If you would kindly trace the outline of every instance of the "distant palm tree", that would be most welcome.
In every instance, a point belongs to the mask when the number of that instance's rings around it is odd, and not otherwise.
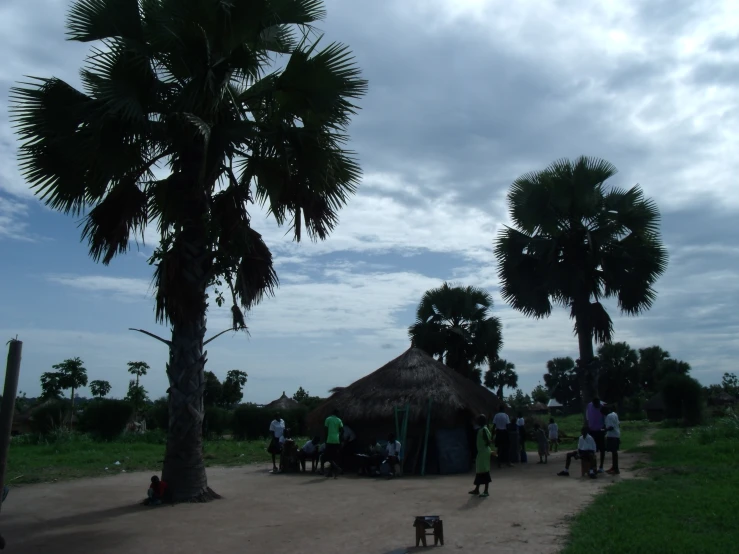
[[[271,252],[251,223],[250,204],[259,203],[281,224],[288,223],[297,242],[305,231],[311,239],[325,239],[338,222],[338,211],[355,191],[362,172],[352,153],[346,149],[346,129],[368,87],[346,46],[331,44],[320,50],[311,25],[326,16],[322,0],[131,0],[127,1],[75,0],[67,19],[68,39],[102,43],[92,51],[81,74],[82,92],[57,78],[35,78],[12,91],[13,116],[21,139],[20,162],[28,183],[50,208],[84,218],[82,237],[88,241],[91,258],[107,264],[152,226],[158,231],[158,243],[149,263],[155,266],[156,320],[171,325],[171,340],[156,337],[169,347],[168,375],[170,422],[162,478],[167,481],[176,501],[213,498],[207,484],[202,448],[203,389],[208,295],[220,306],[231,298],[234,329],[245,329],[243,309],[250,309],[278,285]]]
[[[104,380],[92,380],[89,384],[92,396],[98,398],[103,398],[109,394],[111,390],[111,386],[109,382]]]
[[[60,363],[51,367],[56,370],[59,384],[62,389],[70,389],[71,408],[74,410],[75,391],[80,388],[86,386],[88,382],[87,371],[83,364],[83,361],[78,357],[67,359]]]
[[[452,286],[445,282],[441,287],[428,290],[424,295],[417,309],[415,323],[408,329],[413,345],[425,351],[432,356],[436,356],[449,367],[476,382],[480,382],[480,372],[475,372],[475,368],[483,362],[496,359],[502,344],[501,328],[499,319],[489,314],[493,306],[492,296],[485,290],[473,287]]]
[[[537,318],[549,316],[554,303],[569,308],[579,342],[580,365],[583,369],[581,391],[584,401],[595,395],[598,387],[598,371],[594,359],[593,339],[599,343],[611,342],[613,332],[612,321],[600,301],[614,296],[622,312],[634,316],[651,307],[656,297],[653,284],[667,268],[667,254],[659,235],[659,212],[653,201],[646,198],[638,185],[627,190],[614,187],[607,188],[605,182],[616,173],[615,167],[605,160],[581,157],[574,161],[558,160],[542,171],[525,174],[514,182],[507,197],[514,227],[503,229],[496,240],[495,249],[503,299],[523,314]]]
[[[492,389],[497,388],[496,394],[500,400],[504,400],[503,391],[505,387],[514,389],[518,387],[518,377],[515,371],[515,365],[503,359],[498,358],[489,363],[489,368],[484,377],[484,385],[488,388]]]

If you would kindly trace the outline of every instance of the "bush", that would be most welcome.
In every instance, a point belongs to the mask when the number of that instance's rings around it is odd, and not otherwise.
[[[233,413],[227,409],[211,406],[205,408],[205,419],[204,423],[205,429],[205,433],[207,437],[222,437],[231,428],[233,417]]]
[[[29,423],[33,432],[38,434],[45,435],[59,429],[64,426],[64,423],[69,421],[69,417],[71,405],[68,400],[51,400],[40,405],[34,409]]]
[[[702,407],[703,391],[702,387],[698,381],[686,375],[681,375],[673,374],[664,379],[660,385],[665,407],[665,417],[668,419],[679,419],[688,425],[696,425],[700,423],[702,418]]]
[[[153,402],[146,411],[145,417],[147,429],[160,429],[167,433],[169,421],[168,403],[166,397],[162,397]]]
[[[133,414],[133,407],[129,402],[122,400],[99,399],[89,403],[85,408],[80,423],[80,430],[87,432],[99,439],[106,440],[112,440],[122,434],[131,418]]]
[[[270,424],[278,411],[286,422],[286,427],[290,429],[293,436],[304,436],[307,431],[306,421],[307,409],[303,407],[293,410],[285,411],[265,409],[252,404],[243,404],[236,408],[233,414],[232,430],[235,438],[251,440],[268,437]]]

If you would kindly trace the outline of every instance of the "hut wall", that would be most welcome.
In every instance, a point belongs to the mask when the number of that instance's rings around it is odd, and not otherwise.
[[[444,420],[432,419],[427,448],[426,467],[426,474],[439,474],[444,469],[452,466],[457,473],[465,464],[468,471],[473,460],[474,438],[470,415],[461,411],[453,418]],[[349,470],[355,469],[357,464],[356,457],[352,454],[362,452],[370,446],[373,438],[384,444],[390,433],[395,433],[395,421],[392,417],[381,420],[367,421],[358,421],[344,420],[344,423],[354,431],[357,437],[351,452],[344,456],[343,462]],[[402,445],[403,469],[405,473],[420,473],[423,454],[423,444],[426,431],[426,420],[422,422],[414,421],[408,423],[406,439]],[[324,440],[325,430],[314,425],[310,428],[310,436],[318,435]],[[453,448],[453,453],[446,453],[445,459],[440,465],[439,445],[447,451]],[[448,438],[451,430],[457,437],[450,443]],[[459,437],[466,437],[466,450],[463,440]],[[440,442],[439,431],[447,431],[442,433]]]

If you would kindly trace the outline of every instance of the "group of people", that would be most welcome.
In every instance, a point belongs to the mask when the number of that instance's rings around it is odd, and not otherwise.
[[[567,453],[565,469],[559,472],[558,476],[569,476],[569,470],[572,460],[585,460],[588,465],[588,476],[594,480],[598,473],[619,474],[618,453],[620,446],[620,423],[617,413],[602,403],[597,397],[587,406],[586,415],[587,424],[583,427],[578,442],[577,450]],[[487,498],[490,480],[491,457],[496,457],[499,469],[504,463],[512,467],[512,454],[516,454],[520,443],[520,460],[525,462],[525,422],[521,413],[513,423],[505,411],[502,405],[497,414],[493,417],[492,426],[495,436],[488,425],[486,415],[479,415],[476,420],[476,448],[474,489],[468,493]],[[539,457],[539,464],[547,464],[550,451],[557,451],[559,442],[559,429],[554,419],[550,418],[546,432],[538,423],[534,425],[534,439],[536,440]],[[606,451],[612,453],[612,468],[604,470]],[[596,462],[596,453],[600,454],[599,466]],[[498,450],[493,453],[493,445]],[[484,491],[480,491],[480,486],[484,486]]]
[[[325,441],[318,435],[308,441],[299,449],[278,412],[269,427],[270,441],[268,452],[272,455],[273,473],[286,472],[299,469],[306,473],[307,462],[311,461],[311,471],[336,478],[343,473],[342,465],[350,458],[355,457],[360,475],[380,475],[386,463],[389,477],[402,474],[400,458],[401,454],[401,444],[392,433],[388,437],[387,443],[384,447],[374,437],[366,447],[357,452],[356,441],[356,434],[340,419],[338,410],[334,410],[333,414],[327,417],[324,423]],[[329,466],[328,471],[324,470],[327,463]],[[279,455],[279,468],[277,461]]]

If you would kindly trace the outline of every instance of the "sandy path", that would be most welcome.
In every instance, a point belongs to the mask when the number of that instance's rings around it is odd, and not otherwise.
[[[490,499],[480,499],[466,494],[471,488],[472,475],[437,477],[409,477],[392,481],[348,477],[335,480],[312,475],[269,475],[266,466],[209,469],[209,483],[224,499],[204,505],[183,505],[148,508],[138,504],[148,484],[149,474],[128,474],[49,485],[16,486],[3,506],[0,524],[10,552],[70,554],[83,552],[172,554],[187,553],[226,553],[319,552],[323,554],[359,552],[386,554],[413,552],[414,532],[412,525],[414,515],[440,515],[444,521],[446,548],[467,552],[530,553],[543,554],[557,551],[567,530],[565,518],[583,507],[599,489],[619,479],[631,477],[629,467],[635,457],[624,453],[621,477],[600,476],[599,480],[580,479],[578,462],[569,479],[554,476],[563,466],[564,453],[553,454],[548,465],[531,464],[494,471]]]

